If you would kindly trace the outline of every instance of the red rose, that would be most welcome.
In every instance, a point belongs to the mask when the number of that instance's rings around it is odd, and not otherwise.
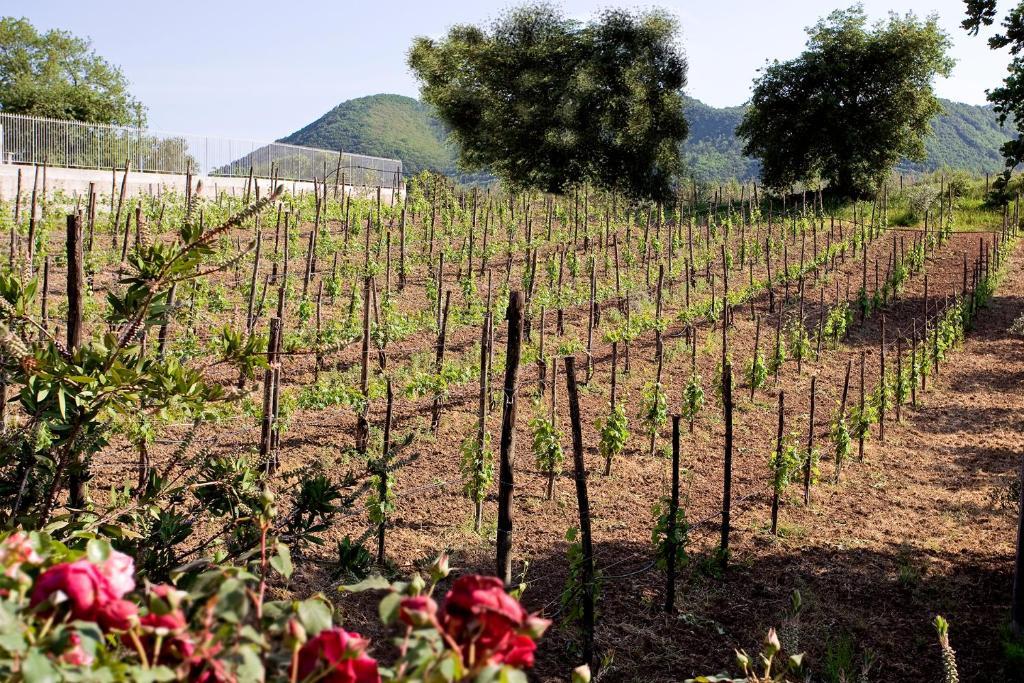
[[[187,622],[183,614],[178,609],[164,614],[158,614],[151,612],[140,618],[140,625],[146,630],[150,630],[155,631],[159,629],[163,629],[170,633],[176,633],[184,630],[187,626]]]
[[[537,634],[539,618],[530,616],[516,600],[505,592],[503,583],[495,577],[468,575],[456,580],[446,597],[442,622],[445,630],[454,641],[460,645],[466,666],[471,670],[486,664],[504,664],[517,667],[532,667],[536,647],[530,635]]]
[[[298,651],[298,680],[304,680],[316,672],[328,672],[315,678],[320,683],[381,683],[376,661],[365,653],[367,642],[359,634],[348,632],[341,628],[336,627],[321,631],[317,636],[310,640]]]
[[[154,650],[156,640],[153,635],[158,633],[163,636],[162,645],[159,655],[159,663],[170,663],[190,660],[195,653],[196,647],[187,631],[188,623],[183,613],[179,609],[163,614],[151,612],[139,618],[139,624],[144,634],[140,639],[145,650],[150,653]],[[122,636],[122,641],[128,646],[132,643],[126,636]]]
[[[501,580],[495,577],[475,575],[465,575],[456,580],[446,595],[445,608],[449,611],[456,611],[468,614],[481,614],[488,613],[501,616],[517,626],[521,626],[528,615],[519,602],[505,592],[504,585]]]
[[[424,627],[433,623],[437,612],[437,603],[428,596],[414,596],[403,598],[400,603],[398,615],[400,620],[409,627]]]
[[[73,562],[54,565],[43,572],[36,582],[31,595],[31,605],[35,606],[44,602],[59,591],[65,596],[69,604],[72,617],[80,620],[94,621],[98,609],[111,600],[115,599],[110,590],[106,579],[95,565],[84,558]]]
[[[536,650],[536,644],[529,636],[523,635],[517,635],[512,640],[508,648],[501,652],[497,653],[494,658],[495,663],[499,663],[518,668],[528,668],[534,666],[534,654]]]
[[[129,630],[134,622],[138,621],[138,609],[135,604],[126,600],[120,599],[111,601],[103,605],[97,612],[97,621],[104,630],[110,630],[125,631]]]

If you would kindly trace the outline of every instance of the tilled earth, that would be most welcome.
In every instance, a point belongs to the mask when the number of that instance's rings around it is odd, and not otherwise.
[[[912,276],[897,300],[851,329],[848,340],[798,368],[793,359],[751,399],[744,371],[753,353],[755,328],[749,304],[736,309],[728,341],[735,374],[735,439],[730,565],[721,573],[713,562],[721,517],[724,420],[715,378],[721,355],[721,326],[698,326],[698,368],[708,400],[692,431],[682,428],[683,500],[689,523],[689,565],[679,580],[675,615],[662,612],[664,573],[655,566],[651,541],[652,506],[669,491],[670,461],[665,455],[671,425],[661,430],[654,458],[639,418],[644,387],[656,374],[654,333],[630,344],[630,371],[618,380],[618,397],[627,404],[632,437],[606,477],[594,422],[607,411],[612,348],[595,332],[594,377],[580,392],[596,565],[602,576],[596,638],[606,680],[670,681],[732,668],[734,649],[756,650],[769,626],[782,626],[784,646],[806,653],[817,678],[847,650],[855,674],[861,661],[871,661],[869,680],[936,680],[941,666],[931,621],[937,613],[948,618],[964,681],[1001,679],[1000,630],[1008,618],[1016,518],[1007,496],[1019,465],[1024,344],[1006,331],[1024,308],[1024,251],[1016,250],[997,294],[961,348],[954,350],[898,424],[890,410],[883,444],[874,426],[862,461],[850,459],[837,484],[828,427],[837,409],[848,361],[853,361],[849,406],[858,401],[860,352],[864,351],[867,392],[878,382],[880,322],[885,314],[887,367],[896,362],[895,339],[923,326],[924,276]],[[458,448],[467,435],[475,432],[477,385],[472,382],[453,388],[436,437],[429,435],[430,398],[397,402],[395,433],[418,432],[396,473],[397,511],[387,532],[387,555],[401,573],[447,549],[458,572],[493,572],[497,482],[485,505],[484,534],[472,532],[472,505],[461,493]],[[541,642],[534,676],[542,680],[565,680],[576,661],[571,627],[562,623],[561,595],[568,575],[566,531],[578,525],[567,398],[560,366],[557,403],[567,469],[557,479],[553,501],[544,498],[546,480],[533,463],[527,421],[536,414],[537,367],[531,362],[520,367],[516,446],[513,553],[515,575],[523,578],[525,606],[556,621]],[[338,481],[355,474],[354,491],[366,482],[365,464],[339,454],[353,442],[355,416],[350,409],[333,408],[296,412],[282,439],[282,473],[318,459]],[[821,451],[820,478],[805,506],[800,483],[793,483],[782,500],[779,537],[769,534],[769,455],[774,447],[779,390],[785,390],[786,430],[806,444],[811,377],[818,377],[813,438]],[[377,623],[373,597],[339,595],[329,551],[299,561],[297,576],[277,594],[303,596],[321,590],[337,604],[346,625],[382,643],[387,635]],[[979,234],[955,235],[927,258],[929,318],[962,286],[964,254],[972,264],[979,251]],[[862,260],[849,257],[820,281],[806,281],[804,311],[807,329],[816,334],[820,300],[827,306],[861,286]],[[683,325],[672,322],[665,333],[664,382],[671,412],[677,412],[691,363]],[[217,452],[238,452],[257,443],[259,428],[242,420],[208,428],[200,438]],[[327,549],[346,535],[357,539],[369,531],[361,500],[326,535]],[[761,317],[760,349],[769,356],[783,292],[776,291],[775,311],[770,313],[767,294],[754,299],[754,312]],[[131,470],[132,451],[116,443],[96,461],[101,481]],[[311,355],[287,356],[282,374],[288,385],[306,385],[314,379]],[[425,306],[424,273],[416,272],[397,304],[407,312]],[[471,353],[480,330],[463,326],[449,334],[448,357]],[[388,348],[389,367],[434,343],[423,333]],[[566,338],[586,339],[587,312],[580,307],[566,311]],[[883,278],[893,239],[888,234],[870,244],[869,263],[880,262]],[[358,364],[358,343],[326,358],[328,370]],[[666,289],[666,317],[672,321],[683,297],[682,282]],[[786,617],[793,590],[801,592],[804,608],[797,621]],[[325,319],[340,317],[348,298],[324,306]],[[501,405],[487,419],[496,446]],[[383,400],[371,406],[370,423],[383,423]],[[506,329],[499,325],[494,354],[504,355]],[[547,317],[548,348],[555,348],[553,315]],[[795,284],[785,314],[800,310]]]

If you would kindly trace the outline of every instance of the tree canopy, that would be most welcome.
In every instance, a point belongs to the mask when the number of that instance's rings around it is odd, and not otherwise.
[[[808,29],[809,41],[799,58],[766,66],[755,80],[751,104],[736,132],[745,140],[744,153],[762,160],[762,181],[771,188],[786,189],[795,184],[825,181],[839,194],[851,196],[874,190],[901,159],[922,160],[925,155],[925,138],[930,131],[930,120],[943,110],[931,87],[936,75],[948,76],[954,63],[946,54],[950,41],[933,16],[921,21],[911,13],[901,16],[890,14],[889,19],[870,26],[861,6],[834,12]]]
[[[687,133],[682,94],[686,81],[687,62],[676,44],[677,23],[662,12],[632,13],[609,9],[587,24],[566,18],[550,6],[541,4],[512,9],[487,28],[468,25],[454,26],[441,41],[417,37],[409,53],[409,64],[421,82],[421,97],[434,108],[448,127],[458,148],[460,164],[468,170],[488,170],[514,186],[556,191],[571,183],[585,181],[638,198],[664,198],[672,194],[672,179],[680,166],[680,145]]]
[[[1024,49],[1024,2],[1020,2],[1009,11],[1002,23],[1003,32],[991,36],[988,41],[990,48],[994,50],[1008,48],[1012,56],[1003,85],[988,92],[988,100],[993,104],[1001,125],[1011,119],[1019,132],[1016,137],[1003,144],[1000,149],[1004,157],[1006,166],[1003,176],[995,184],[995,191],[1002,195],[1008,183],[1013,169],[1024,161],[1024,105]],[[992,26],[997,16],[997,0],[965,0],[968,15],[961,25],[972,35],[977,35],[982,26]]]
[[[112,124],[140,124],[144,122],[144,108],[129,92],[127,80],[121,70],[95,53],[89,41],[62,30],[51,30],[41,34],[27,19],[4,17],[0,19],[0,110],[11,113]]]

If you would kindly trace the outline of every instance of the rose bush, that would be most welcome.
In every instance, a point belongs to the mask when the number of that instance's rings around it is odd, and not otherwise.
[[[526,680],[521,669],[533,666],[536,641],[549,622],[527,613],[496,578],[469,575],[456,578],[439,606],[432,593],[448,574],[447,558],[443,556],[432,566],[429,583],[418,575],[407,581],[390,583],[377,576],[343,590],[385,590],[380,609],[383,620],[399,629],[398,657],[386,666],[371,655],[369,640],[334,623],[331,606],[321,595],[300,601],[264,601],[268,580],[286,580],[292,571],[287,547],[267,540],[267,518],[261,520],[262,552],[242,568],[202,562],[173,573],[174,585],[138,580],[132,559],[99,538],[82,539],[82,547],[69,547],[40,532],[16,532],[0,538],[0,679],[7,681],[195,681],[201,683],[268,681],[295,683],[364,683],[473,680],[482,682]]]

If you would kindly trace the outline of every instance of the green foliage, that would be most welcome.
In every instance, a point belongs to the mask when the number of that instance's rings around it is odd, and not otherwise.
[[[1010,11],[1002,22],[1003,31],[989,38],[988,43],[993,50],[1009,48],[1014,57],[1010,62],[1007,74],[1002,85],[988,91],[987,99],[994,105],[1000,125],[1010,120],[1019,128],[1024,121],[1024,60],[1018,54],[1024,46],[1024,12],[1018,3]],[[1004,143],[1001,148],[1005,161],[1005,173],[997,180],[994,191],[998,200],[1005,201],[1009,198],[1005,193],[1012,170],[1024,161],[1024,134],[1019,133],[1016,137]],[[997,0],[967,0],[967,17],[961,25],[975,36],[982,25],[989,26],[993,24],[997,14]]]
[[[794,321],[789,327],[788,333],[789,343],[789,354],[794,360],[803,361],[810,359],[813,355],[813,350],[811,345],[809,333],[800,321]]]
[[[746,374],[750,386],[756,390],[761,388],[765,385],[769,372],[762,353],[759,350],[747,365]]]
[[[409,54],[409,65],[421,82],[422,97],[451,129],[451,136],[459,148],[461,164],[468,169],[487,169],[513,185],[556,191],[573,182],[586,181],[636,197],[667,198],[672,196],[671,180],[679,166],[679,146],[687,131],[680,95],[686,81],[686,63],[675,43],[676,25],[666,14],[654,11],[635,15],[621,10],[607,10],[587,25],[564,17],[554,7],[540,4],[512,9],[487,28],[455,25],[441,41],[418,37]]]
[[[353,540],[348,536],[337,542],[337,561],[335,571],[340,576],[357,580],[362,580],[368,575],[372,564],[372,557],[362,544]]]
[[[469,436],[463,441],[461,453],[460,468],[463,481],[463,492],[471,500],[478,504],[484,502],[488,490],[493,480],[494,470],[493,452],[491,445],[490,432],[485,432],[484,442],[481,446],[476,434]]]
[[[684,419],[692,421],[704,406],[705,398],[705,394],[701,384],[701,378],[698,373],[693,372],[684,390],[682,410],[681,413]]]
[[[846,197],[874,190],[902,158],[923,159],[930,120],[942,110],[930,84],[936,76],[948,76],[954,63],[946,54],[950,40],[939,28],[937,16],[920,21],[913,14],[891,15],[887,21],[869,27],[862,7],[836,11],[810,28],[807,47],[798,59],[768,65],[756,80],[751,105],[737,131],[745,139],[744,153],[761,159],[763,183],[783,191],[800,182],[811,183],[820,178],[827,181],[835,192]]]
[[[596,426],[600,434],[599,449],[600,454],[609,460],[621,452],[629,438],[628,420],[623,402],[618,402],[614,408],[610,407],[607,417],[597,419]]]
[[[642,421],[646,426],[649,434],[654,434],[668,422],[668,412],[667,395],[660,383],[654,382],[645,386],[643,394],[643,406]]]
[[[41,33],[25,18],[3,17],[0,21],[0,110],[9,113],[100,123],[140,125],[144,123],[144,107],[128,92],[128,82],[121,70],[95,53],[89,40],[78,37],[67,31],[54,29]]]
[[[673,538],[669,539],[670,505],[668,499],[664,499],[654,506],[652,512],[655,521],[652,531],[652,543],[654,547],[657,566],[661,569],[666,569],[668,561],[668,544],[671,539],[675,545],[675,562],[678,569],[685,567],[689,561],[687,548],[689,540],[689,527],[684,507],[680,505],[676,512],[675,528]]]
[[[830,308],[823,327],[823,334],[833,348],[837,348],[841,340],[845,337],[850,324],[853,322],[853,314],[848,302],[842,301]]]
[[[301,481],[298,494],[294,497],[292,510],[287,520],[286,528],[293,544],[298,546],[299,542],[322,546],[323,541],[318,535],[328,530],[333,520],[343,507],[342,503],[343,497],[340,488],[321,472],[309,477],[304,477]]]
[[[576,527],[568,528],[565,538],[569,545],[567,553],[569,566],[568,576],[560,598],[562,613],[561,624],[568,629],[574,629],[578,627],[582,619],[585,601],[584,584],[582,579],[583,565],[583,551],[581,542],[578,538],[580,532]],[[600,571],[595,569],[592,595],[596,620],[597,603],[600,597],[602,584],[602,575]]]
[[[784,439],[781,451],[773,450],[769,458],[769,466],[772,471],[772,487],[774,492],[781,494],[797,475],[800,471],[804,460],[800,450],[796,445],[794,435],[790,436]]]
[[[851,451],[851,436],[845,415],[837,415],[832,424],[830,435],[834,448],[835,462],[837,478],[843,464]]]
[[[530,420],[529,426],[532,434],[532,446],[536,464],[541,471],[546,474],[559,474],[564,460],[564,454],[561,444],[562,435],[555,424],[541,414]]]

